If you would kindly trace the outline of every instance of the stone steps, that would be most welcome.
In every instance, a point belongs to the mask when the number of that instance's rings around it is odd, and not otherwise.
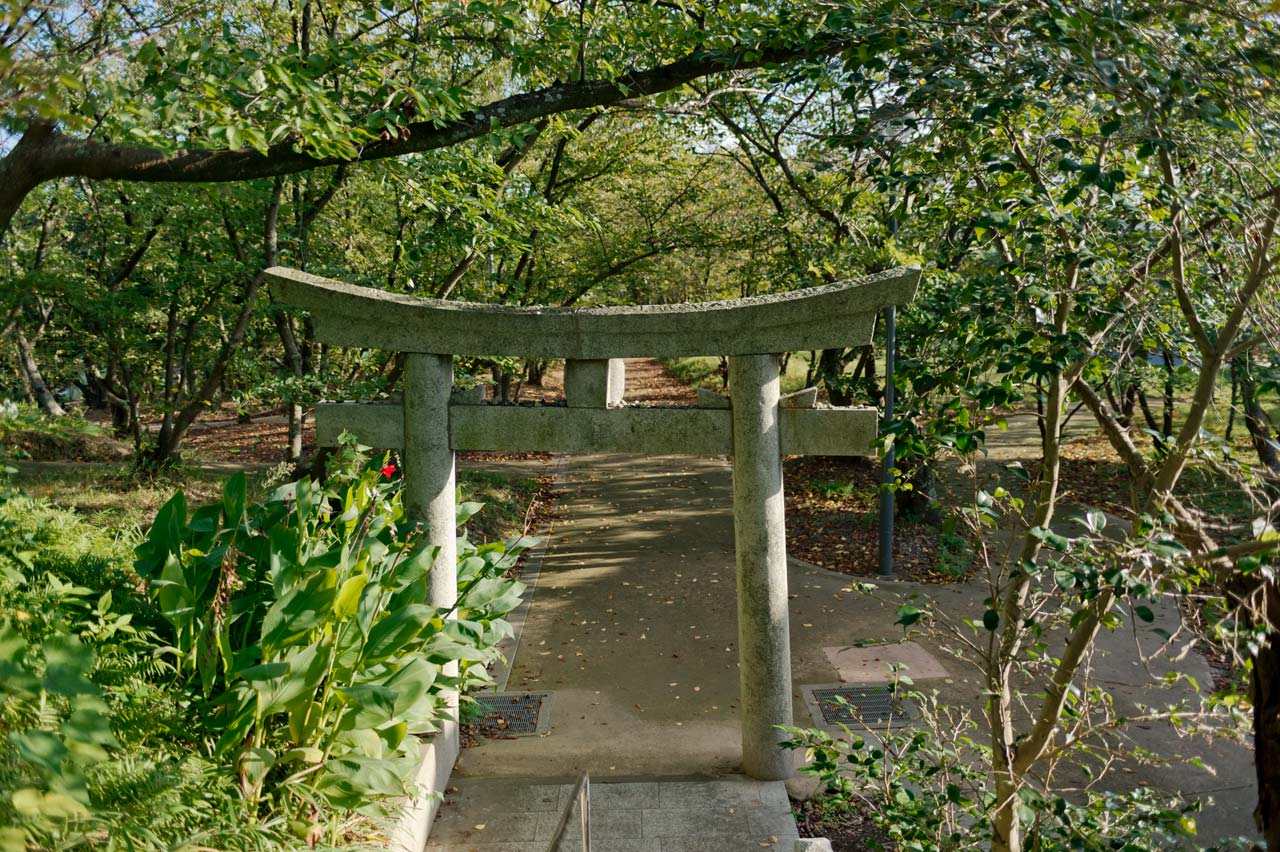
[[[798,833],[783,783],[735,777],[706,780],[599,781],[591,783],[591,852],[751,852],[793,849]],[[574,785],[533,779],[454,778],[458,792],[447,795],[423,852],[545,852],[572,794]],[[576,803],[562,852],[580,851]]]

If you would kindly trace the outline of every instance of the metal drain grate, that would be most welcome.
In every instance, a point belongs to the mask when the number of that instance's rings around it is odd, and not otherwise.
[[[905,700],[895,696],[891,686],[871,686],[867,687],[841,687],[814,689],[813,694],[824,721],[830,725],[853,725],[859,723],[872,726],[880,726],[904,720],[908,713]]]
[[[547,693],[520,693],[481,693],[474,696],[483,713],[477,724],[482,734],[489,737],[536,734],[545,731],[546,727],[543,711]]]

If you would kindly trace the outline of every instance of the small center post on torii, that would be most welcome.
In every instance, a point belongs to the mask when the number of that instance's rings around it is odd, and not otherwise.
[[[274,300],[310,311],[320,342],[406,353],[402,402],[322,402],[316,409],[317,442],[331,446],[342,431],[351,431],[365,445],[401,451],[405,472],[407,513],[425,526],[428,542],[441,548],[430,573],[432,603],[450,607],[456,599],[455,453],[460,450],[732,456],[743,771],[761,780],[785,779],[793,773],[791,754],[778,746],[787,737],[777,726],[793,723],[782,463],[785,455],[870,455],[878,432],[875,408],[818,408],[804,392],[785,399],[780,392],[779,353],[870,344],[877,312],[912,300],[921,275],[917,268],[902,268],[859,279],[777,295],[710,303],[612,308],[507,307],[416,298],[348,284],[277,266],[267,271]],[[565,358],[565,406],[486,405],[452,393],[454,355]],[[730,398],[701,393],[698,407],[623,407],[624,358],[728,355]],[[457,724],[445,728],[440,746],[456,757]]]

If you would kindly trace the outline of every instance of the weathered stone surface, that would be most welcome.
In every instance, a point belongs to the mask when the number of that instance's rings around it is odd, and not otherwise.
[[[731,404],[729,397],[703,387],[696,388],[697,396],[697,404],[699,408],[726,409],[730,408]]]
[[[785,781],[785,791],[788,796],[799,801],[807,801],[815,797],[824,790],[824,784],[817,776],[806,773],[800,773]]]
[[[621,359],[595,359],[591,360],[572,359],[565,361],[564,386],[566,404],[572,408],[605,408],[622,403],[625,385],[625,362]]]
[[[453,450],[639,453],[714,456],[732,453],[731,410],[711,408],[684,409],[676,408],[575,409],[559,406],[454,405],[450,407],[450,439]],[[870,408],[847,409],[780,409],[779,416],[783,453],[789,455],[815,454],[839,456],[868,455],[877,433],[877,412]],[[315,411],[318,444],[333,446],[342,431],[351,431],[364,443],[377,448],[396,449],[403,447],[403,417],[399,403],[320,403]]]
[[[777,727],[792,725],[791,671],[786,556],[778,361],[773,355],[730,356],[729,365],[732,392],[734,525],[738,599],[739,670],[744,772],[761,780],[783,780],[793,775],[794,754],[779,745],[788,736]]]
[[[483,404],[485,400],[485,385],[476,385],[468,388],[461,388],[457,387],[453,388],[450,399],[452,404],[473,405]]]
[[[403,460],[406,470],[405,508],[410,519],[425,526],[429,543],[438,547],[439,551],[432,565],[428,581],[432,605],[448,608],[454,605],[457,595],[456,562],[456,490],[454,453],[450,446],[449,415],[453,376],[452,360],[449,356],[410,354],[406,359],[404,377],[405,403],[401,410]]]
[[[886,684],[893,676],[893,666],[902,667],[901,673],[916,681],[920,680],[946,678],[949,674],[939,660],[914,641],[858,647],[827,647],[823,649],[825,656],[839,673],[841,681],[852,684]]]
[[[582,452],[621,452],[643,454],[723,455],[732,451],[729,412],[693,409],[595,409],[556,407],[485,406],[468,408],[456,407],[451,411],[452,444],[458,450]]]
[[[624,401],[626,384],[626,364],[623,358],[611,358],[609,362],[609,383],[607,403],[611,406],[621,405]]]
[[[430,834],[433,822],[439,809],[461,746],[459,723],[455,719],[446,718],[440,721],[440,730],[423,744],[419,766],[413,780],[418,794],[404,802],[399,818],[388,833],[388,849],[392,852],[417,852],[423,848]]]
[[[311,311],[318,338],[325,343],[409,352],[589,359],[769,353],[869,344],[876,312],[888,306],[910,302],[918,285],[920,269],[902,268],[859,279],[781,294],[723,302],[600,308],[510,307],[425,299],[356,286],[282,267],[267,270],[275,300]]]
[[[874,408],[795,409],[781,408],[779,414],[783,452],[787,455],[815,455],[838,456],[872,455],[874,451],[871,446],[878,434],[878,414]]]
[[[427,579],[430,602],[437,607],[451,609],[457,601],[456,510],[455,456],[449,446],[448,415],[453,383],[453,369],[451,356],[408,354],[406,359],[403,383],[406,401],[402,408],[403,460],[406,470],[405,509],[410,520],[426,525],[426,541],[438,549]],[[446,781],[459,752],[460,734],[455,722],[441,730],[431,772],[436,781]],[[405,819],[407,849],[422,849],[436,805],[432,802],[415,820]],[[442,691],[444,717],[458,720],[459,695],[456,690]],[[457,677],[457,661],[443,665],[442,674]]]
[[[794,842],[794,852],[832,852],[833,847],[829,839],[825,838],[797,838]]]
[[[798,831],[781,783],[732,779],[692,781],[595,782],[591,784],[591,849],[596,852],[739,852],[764,848],[789,851]],[[570,787],[562,787],[558,807],[525,810],[529,787],[544,787],[535,781],[465,776],[456,780],[457,788],[443,806],[431,838],[423,852],[544,852],[567,808],[569,823],[561,844],[562,852],[582,850],[578,805],[570,800]],[[534,826],[532,841],[526,839],[529,825]]]
[[[351,432],[364,444],[379,449],[402,449],[404,441],[403,405],[397,401],[358,402],[353,401],[338,402],[322,402],[317,405],[315,411],[316,439],[319,446],[326,447],[336,446],[340,435],[345,431]]]
[[[817,400],[818,389],[816,386],[807,388],[781,396],[780,404],[785,408],[802,409],[815,408]]]
[[[637,839],[642,837],[642,810],[637,809],[612,809],[608,819],[592,819],[592,839],[608,840],[617,839]],[[554,837],[562,816],[560,812],[547,812],[536,815],[535,839],[549,841]],[[576,815],[569,823],[568,836],[575,836],[579,831],[579,819]],[[593,815],[598,810],[593,799],[592,806]]]

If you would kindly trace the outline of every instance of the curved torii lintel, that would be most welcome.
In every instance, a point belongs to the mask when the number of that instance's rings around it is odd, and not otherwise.
[[[594,359],[759,354],[863,345],[870,343],[877,311],[911,301],[921,278],[919,268],[905,267],[853,280],[779,294],[726,301],[664,305],[583,308],[515,307],[428,299],[357,286],[283,267],[267,269],[274,300],[310,311],[319,341],[331,344],[407,352],[468,355],[506,355],[533,358]]]

